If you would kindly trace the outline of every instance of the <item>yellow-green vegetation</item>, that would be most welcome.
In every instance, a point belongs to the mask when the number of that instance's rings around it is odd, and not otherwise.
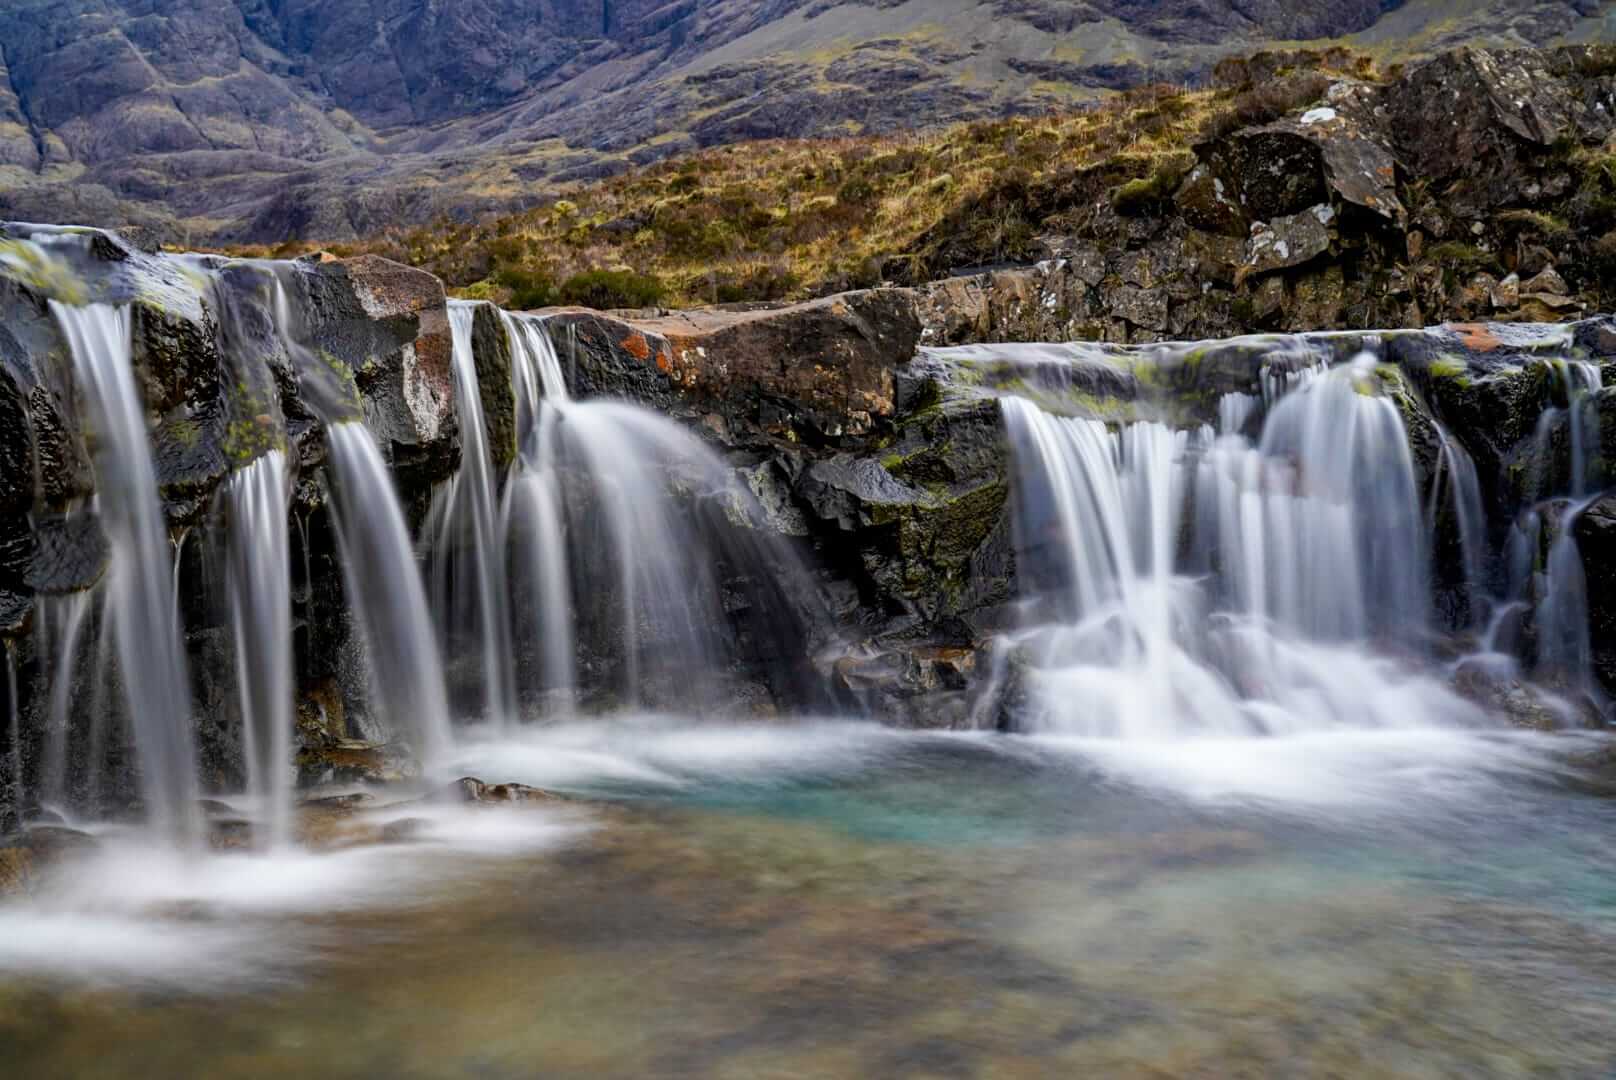
[[[60,260],[47,258],[36,245],[14,240],[0,240],[0,276],[10,277],[37,293],[70,304],[81,304],[87,302],[88,296],[84,281]]]
[[[1562,237],[1570,233],[1571,228],[1568,222],[1551,214],[1531,209],[1514,209],[1501,212],[1497,217],[1499,223],[1519,230],[1536,232],[1546,237]]]
[[[1192,161],[1186,149],[1237,92],[1154,87],[1119,95],[1098,107],[1054,115],[977,122],[905,135],[746,143],[681,156],[605,180],[567,186],[546,206],[480,223],[449,223],[395,230],[363,242],[328,246],[337,255],[373,252],[428,269],[442,277],[457,296],[492,299],[520,309],[565,303],[617,307],[791,299],[933,272],[946,240],[987,260],[1024,258],[1049,216],[1087,198],[1086,179],[1103,195],[1138,181],[1114,197],[1130,207],[1166,197]],[[274,249],[240,249],[240,254],[291,256],[318,245],[297,242]]]
[[[1502,272],[1503,266],[1497,254],[1466,243],[1451,241],[1433,246],[1427,253],[1429,260],[1438,264],[1455,274],[1468,274],[1485,271],[1495,273]]]
[[[944,274],[959,266],[1034,258],[1040,233],[1074,229],[1103,200],[1125,215],[1163,210],[1195,160],[1190,148],[1198,139],[1308,106],[1338,77],[1375,78],[1374,63],[1361,55],[1334,49],[1260,55],[1264,69],[1230,67],[1210,90],[1157,85],[1116,95],[1097,105],[1037,116],[975,122],[915,133],[742,143],[683,155],[602,180],[563,185],[540,207],[476,223],[448,222],[392,230],[361,242],[330,246],[337,255],[372,252],[425,268],[443,278],[453,294],[526,309],[567,303],[606,308],[796,299],[890,280],[912,282]],[[240,249],[241,254],[291,256],[317,245],[298,241],[275,249]]]
[[[1435,378],[1452,379],[1462,388],[1469,387],[1469,366],[1466,361],[1456,356],[1444,355],[1431,362],[1428,368],[1429,373]]]
[[[237,383],[230,394],[231,412],[221,443],[224,453],[236,466],[244,466],[270,450],[284,449],[282,429],[276,418],[277,411],[269,394],[243,380]]]
[[[1149,176],[1130,180],[1114,190],[1112,197],[1113,205],[1120,214],[1137,214],[1147,212],[1170,199],[1184,178],[1193,167],[1196,159],[1187,149],[1166,155],[1158,162]]]

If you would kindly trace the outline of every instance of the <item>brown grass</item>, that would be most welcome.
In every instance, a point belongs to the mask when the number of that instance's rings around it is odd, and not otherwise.
[[[787,299],[947,271],[949,261],[1019,259],[1030,253],[1037,230],[1062,207],[1062,194],[1088,190],[1073,178],[1102,177],[1102,193],[1136,178],[1148,184],[1120,197],[1131,207],[1162,197],[1202,128],[1236,96],[1228,89],[1197,91],[1155,85],[1117,96],[1097,107],[1056,115],[977,122],[908,135],[751,143],[709,150],[655,164],[610,179],[562,188],[546,206],[476,224],[444,222],[389,231],[361,242],[327,245],[336,255],[375,252],[435,272],[459,295],[530,305],[586,293],[597,304],[614,300],[601,271],[631,271],[659,287],[665,304]],[[287,257],[320,245],[309,243],[238,251]],[[642,280],[637,294],[642,300],[651,287]]]

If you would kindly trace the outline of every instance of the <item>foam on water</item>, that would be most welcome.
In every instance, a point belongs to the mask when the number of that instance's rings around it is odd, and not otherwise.
[[[972,759],[1008,761],[1034,773],[1079,768],[1079,783],[1124,782],[1146,799],[1188,800],[1214,807],[1246,806],[1267,814],[1420,814],[1443,808],[1471,813],[1499,796],[1503,784],[1554,777],[1565,768],[1566,737],[1514,731],[1483,731],[1415,726],[1345,727],[1255,738],[1239,735],[1123,739],[1055,734],[1004,736],[980,733],[906,731],[824,720],[784,726],[709,724],[660,714],[531,729],[516,735],[465,740],[449,771],[501,777],[556,790],[627,792],[643,797],[672,797],[813,783],[849,787],[910,771],[959,768],[966,777]]]
[[[1447,730],[1407,728],[1399,730],[1315,732],[1261,739],[1236,737],[1152,740],[1123,740],[1052,735],[1029,737],[1040,750],[1069,757],[1097,768],[1114,781],[1213,806],[1243,806],[1286,815],[1323,813],[1339,822],[1343,813],[1413,817],[1443,810],[1474,812],[1484,807],[1508,779],[1545,775],[1557,769],[1563,743],[1532,733],[1470,733]]]
[[[621,715],[610,720],[551,725],[504,737],[463,739],[459,755],[444,774],[497,775],[534,786],[558,789],[641,788],[671,792],[694,790],[704,785],[785,783],[809,777],[847,778],[868,769],[877,769],[917,741],[936,737],[857,723],[803,720],[780,726],[699,723],[669,714]]]
[[[409,845],[367,845],[324,853],[288,846],[265,852],[187,853],[152,844],[143,835],[118,828],[98,829],[98,848],[57,869],[29,898],[0,904],[0,971],[95,983],[248,989],[265,981],[296,977],[337,931],[323,925],[331,916],[389,910],[426,903],[458,887],[475,873],[475,860],[523,857],[563,846],[588,824],[580,812],[410,803],[379,807],[352,820],[379,824],[409,818],[415,825]]]

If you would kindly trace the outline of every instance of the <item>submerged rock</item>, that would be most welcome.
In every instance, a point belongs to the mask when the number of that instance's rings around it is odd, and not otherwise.
[[[36,890],[47,875],[65,860],[94,849],[97,845],[95,838],[80,831],[60,826],[36,826],[9,837],[0,837],[0,899],[9,895],[27,895]]]
[[[298,751],[296,759],[300,782],[307,785],[340,783],[394,784],[418,777],[421,767],[408,748],[397,744],[382,744],[342,738],[316,747],[304,747]]]
[[[430,797],[435,801],[466,804],[509,804],[566,801],[566,797],[540,789],[516,783],[489,784],[472,777],[464,777],[437,791]]]

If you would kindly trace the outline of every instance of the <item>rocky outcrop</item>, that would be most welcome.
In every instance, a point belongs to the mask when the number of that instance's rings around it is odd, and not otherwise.
[[[344,660],[348,631],[335,545],[325,507],[323,424],[363,418],[377,435],[407,506],[424,509],[432,486],[458,467],[460,444],[452,390],[449,329],[442,285],[428,274],[374,257],[271,265],[222,259],[158,257],[111,233],[0,225],[0,522],[0,615],[15,665],[29,761],[36,759],[45,711],[36,625],[41,603],[56,604],[96,583],[106,571],[107,551],[94,509],[93,438],[79,415],[72,358],[48,303],[99,301],[129,305],[135,373],[152,428],[154,462],[170,528],[180,546],[178,592],[193,656],[193,679],[206,771],[224,781],[241,770],[227,630],[206,581],[218,570],[186,534],[211,532],[218,512],[215,494],[229,474],[269,450],[286,450],[296,486],[294,503],[303,549],[293,563],[299,607],[299,670],[316,682],[343,674],[353,695],[363,692]],[[364,734],[355,730],[330,733],[334,740]],[[89,709],[96,694],[72,696]],[[39,258],[42,244],[61,259]]]
[[[1616,131],[1616,53],[1605,47],[1549,51],[1461,49],[1412,67],[1389,81],[1371,81],[1338,71],[1298,73],[1254,60],[1219,70],[1240,90],[1225,120],[1208,128],[1187,168],[1162,158],[1148,177],[1102,165],[1030,184],[1020,207],[1047,258],[1036,266],[974,274],[929,285],[948,317],[933,319],[933,341],[1010,340],[1141,342],[1222,338],[1242,333],[1421,327],[1444,322],[1553,322],[1616,308],[1607,270],[1616,247],[1616,179],[1608,146]],[[939,278],[995,255],[974,249],[970,217],[946,219],[921,240],[916,279]],[[1129,197],[1133,187],[1165,193],[1157,198]]]
[[[878,289],[844,294],[802,304],[685,311],[634,320],[630,329],[604,317],[574,310],[552,314],[553,336],[561,343],[579,395],[627,396],[648,404],[679,407],[731,446],[774,438],[820,446],[869,437],[892,419],[895,403],[895,371],[919,343],[920,323],[912,297],[903,291]]]

